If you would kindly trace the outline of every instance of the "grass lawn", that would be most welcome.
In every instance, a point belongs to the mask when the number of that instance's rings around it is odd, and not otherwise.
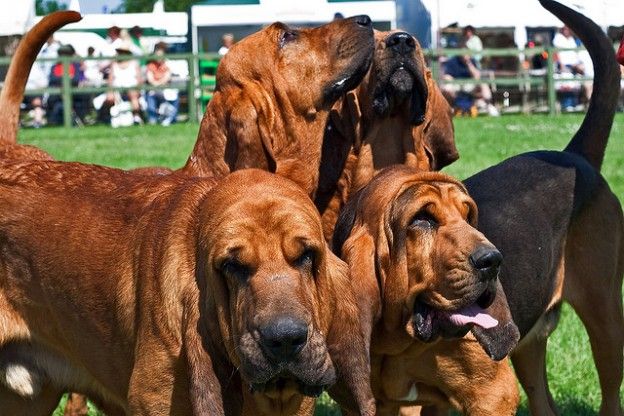
[[[184,124],[169,127],[149,126],[114,129],[102,126],[79,129],[48,128],[39,130],[21,130],[19,141],[39,146],[61,160],[81,161],[125,168],[144,166],[160,166],[179,167],[183,165],[195,142],[198,125]],[[506,116],[498,118],[482,117],[476,119],[460,118],[455,120],[457,142],[461,156],[460,160],[448,168],[447,172],[460,178],[464,178],[507,157],[526,151],[541,149],[562,149],[576,130],[582,119],[582,115],[564,115],[553,118],[540,115],[527,116]],[[566,304],[558,329],[550,339],[548,353],[549,383],[562,414],[568,416],[597,414],[600,397],[598,383],[586,334],[578,319]],[[616,195],[624,202],[624,115],[619,114],[616,118],[603,168],[603,172]],[[322,398],[316,414],[321,415],[340,414],[327,398]],[[528,415],[524,403],[518,414]],[[55,414],[63,414],[58,409]]]

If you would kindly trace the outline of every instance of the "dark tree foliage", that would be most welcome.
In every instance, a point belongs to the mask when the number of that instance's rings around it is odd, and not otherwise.
[[[152,11],[155,0],[123,0],[121,11],[130,13],[135,12],[150,12]],[[164,0],[165,7],[165,11],[187,11],[191,5],[201,2],[198,0]]]
[[[64,2],[56,0],[36,0],[35,5],[37,15],[44,15],[60,10],[64,10],[68,7]]]

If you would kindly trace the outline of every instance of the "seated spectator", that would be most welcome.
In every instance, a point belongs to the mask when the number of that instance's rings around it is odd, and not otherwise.
[[[222,37],[222,45],[218,51],[218,54],[222,56],[226,54],[233,45],[234,43],[234,35],[231,33],[224,33]]]
[[[470,25],[467,25],[462,32],[463,33],[464,45],[468,50],[469,48],[472,52],[476,52],[472,56],[475,66],[479,69],[481,69],[481,59],[482,57],[480,53],[483,49],[483,45],[481,39],[476,33],[476,31],[474,27]]]
[[[167,89],[149,91],[147,95],[147,101],[148,123],[155,124],[160,121],[163,126],[167,126],[176,120],[179,105],[178,90],[169,88]],[[170,82],[172,74],[167,61],[163,58],[168,48],[165,43],[161,42],[155,45],[154,54],[159,56],[160,58],[148,62],[146,72],[147,83],[154,86],[166,86]]]
[[[143,29],[135,25],[128,31],[131,43],[136,47],[135,51],[140,51],[141,56],[149,53],[149,49],[147,46],[143,37]]]
[[[473,116],[477,115],[479,110],[483,110],[493,116],[498,116],[499,112],[492,103],[492,94],[488,84],[482,83],[466,84],[454,86],[450,88],[446,86],[446,94],[451,97],[452,103],[458,113],[468,113]],[[481,72],[478,66],[478,62],[476,58],[480,58],[479,54],[472,56],[456,56],[447,60],[443,68],[444,72],[443,79],[451,80],[454,79],[470,79],[481,80]],[[475,30],[472,26],[468,26],[463,30],[464,38],[462,46],[478,52],[482,51],[483,47],[480,39],[476,34]],[[467,46],[472,45],[472,49]]]
[[[117,88],[131,88],[141,86],[143,82],[140,65],[136,59],[119,59],[111,62],[108,80],[109,86]],[[140,98],[140,93],[138,89],[130,89],[120,94],[113,92],[108,92],[107,97],[108,107],[118,104],[120,100],[118,97],[126,96],[130,102],[133,115],[134,124],[142,124]],[[119,42],[116,46],[116,51],[119,57],[123,57],[132,56],[132,47],[126,42]]]
[[[556,78],[563,81],[554,83],[557,91],[559,100],[563,111],[576,111],[584,109],[580,103],[583,88],[580,82],[573,80],[574,76],[584,76],[586,72],[584,63],[579,53],[573,50],[563,50],[555,53],[554,58],[557,72]],[[576,48],[579,46],[570,28],[564,25],[553,39],[553,45],[555,48],[568,49]]]
[[[60,125],[63,124],[63,103],[61,95],[50,95],[47,101],[48,115],[48,124]],[[48,86],[52,87],[62,87],[65,68],[63,62],[58,62],[51,67]],[[83,79],[83,73],[79,62],[75,61],[70,63],[68,71],[72,87],[77,87]],[[57,52],[59,57],[71,57],[75,56],[75,51],[72,45],[61,45]],[[78,117],[83,118],[85,112],[81,100],[77,100],[74,95],[72,107]]]
[[[42,96],[33,96],[35,97],[25,99],[24,102],[32,120],[32,127],[37,128],[43,126],[45,122],[44,118],[45,112],[43,105],[43,100]],[[26,90],[41,89],[48,87],[49,80],[48,77],[48,73],[45,73],[43,67],[40,63],[36,62],[31,69],[26,85]]]
[[[548,52],[544,50],[538,53],[531,54],[531,49],[536,48],[543,48],[545,43],[542,35],[538,34],[534,36],[533,40],[528,42],[526,46],[527,52],[528,57],[529,56],[530,60],[526,62],[526,69],[531,70],[537,73],[545,73],[547,69],[548,65]]]
[[[571,73],[574,75],[578,74],[583,75],[585,71],[584,65],[579,56],[577,51],[568,50],[566,51],[560,51],[556,53],[554,57],[558,71],[562,73],[566,72]],[[570,28],[564,25],[559,32],[553,37],[553,45],[555,48],[568,49],[578,48],[578,44],[576,41]]]
[[[98,87],[102,85],[104,81],[103,67],[109,64],[102,61],[91,59],[96,57],[95,54],[95,50],[91,45],[86,53],[88,53],[87,58],[83,63],[84,83],[85,85]]]

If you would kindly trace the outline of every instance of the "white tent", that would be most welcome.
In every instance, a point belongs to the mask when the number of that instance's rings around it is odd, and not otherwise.
[[[63,27],[63,30],[71,30],[75,31],[99,29],[106,29],[112,26],[117,26],[123,28],[130,28],[136,25],[145,28],[151,28],[159,30],[164,30],[168,36],[186,36],[188,29],[188,15],[184,12],[159,12],[154,13],[135,13],[113,14],[85,14],[79,22],[69,24]],[[42,17],[37,17],[37,21],[41,18]]]
[[[0,36],[19,35],[23,34],[34,24],[35,14],[35,0],[22,0],[18,1],[10,0],[0,0],[0,7],[3,11],[0,15]]]
[[[457,23],[461,26],[470,25],[477,27],[509,27],[514,28],[515,42],[521,48],[526,42],[526,27],[559,27],[563,24],[553,15],[541,6],[538,0],[513,1],[505,0],[421,0],[431,14],[432,28],[432,40],[436,42],[438,28],[443,28],[453,23]],[[605,28],[612,25],[617,26],[624,24],[624,12],[621,0],[561,0],[562,3],[584,14],[593,20],[599,25]]]

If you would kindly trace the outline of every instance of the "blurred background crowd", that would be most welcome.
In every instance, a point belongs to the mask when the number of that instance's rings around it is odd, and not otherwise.
[[[547,95],[548,82],[553,82],[558,112],[584,111],[591,93],[592,65],[589,56],[573,33],[550,15],[541,11],[538,1],[509,4],[492,0],[311,0],[304,2],[272,0],[24,0],[0,18],[0,47],[7,59],[0,66],[0,81],[21,35],[45,13],[68,8],[81,11],[85,19],[64,29],[48,40],[28,80],[28,99],[24,102],[24,125],[35,126],[67,124],[63,91],[69,77],[72,124],[110,123],[113,127],[145,123],[166,125],[199,116],[192,111],[196,104],[200,111],[211,99],[218,61],[237,40],[276,20],[302,26],[315,26],[342,16],[365,13],[370,15],[376,28],[382,30],[401,28],[413,33],[427,50],[429,63],[446,96],[458,115],[499,115],[505,112],[550,111]],[[624,28],[613,14],[617,7],[616,0],[578,0],[573,4],[602,25],[615,44],[624,32]],[[550,47],[563,49],[549,53]]]

